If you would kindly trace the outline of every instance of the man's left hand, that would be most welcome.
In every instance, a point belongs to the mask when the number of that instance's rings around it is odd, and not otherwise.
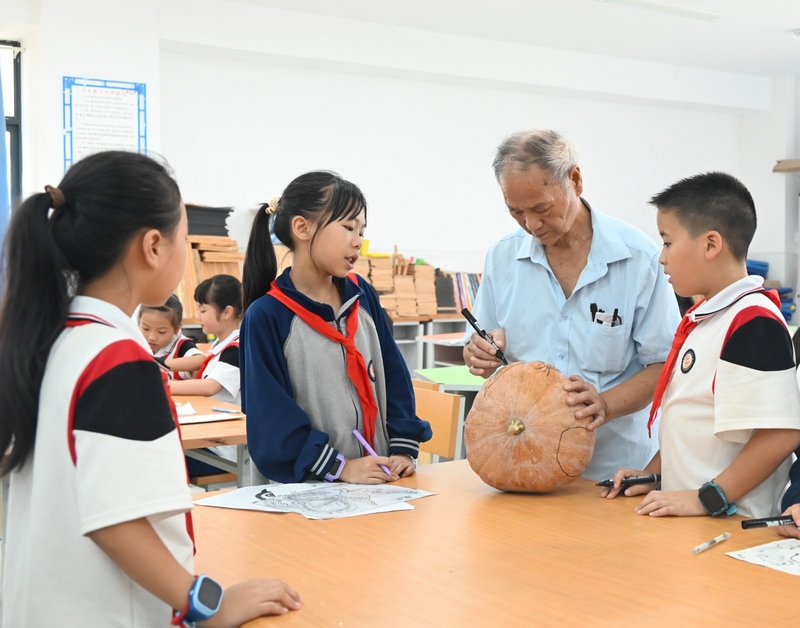
[[[587,430],[593,431],[609,420],[607,404],[593,384],[576,375],[571,375],[570,382],[564,383],[564,389],[567,393],[567,404],[571,406],[580,406],[575,413],[575,419],[581,419],[592,418],[591,422],[587,426]]]

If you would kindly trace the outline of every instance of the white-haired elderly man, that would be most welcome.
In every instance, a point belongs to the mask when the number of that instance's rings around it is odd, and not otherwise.
[[[674,293],[658,263],[659,247],[640,230],[596,210],[582,197],[583,183],[574,144],[553,130],[517,132],[500,144],[493,165],[506,205],[520,228],[498,240],[489,250],[473,314],[494,339],[509,361],[544,361],[572,378],[567,385],[568,402],[576,406],[576,418],[593,417],[589,428],[596,431],[595,453],[583,476],[597,480],[611,478],[619,468],[644,468],[658,449],[657,438],[648,439],[648,408],[680,318]],[[488,378],[501,364],[490,344],[475,334],[465,336],[464,358],[472,373]]]

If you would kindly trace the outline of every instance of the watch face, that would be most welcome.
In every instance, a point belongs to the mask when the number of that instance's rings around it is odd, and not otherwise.
[[[222,587],[215,581],[209,578],[204,578],[201,583],[197,596],[198,601],[203,605],[209,609],[216,610],[220,602],[223,591]]]
[[[708,486],[700,490],[698,496],[700,500],[709,512],[714,513],[722,511],[726,508],[726,505],[716,488],[712,486]]]

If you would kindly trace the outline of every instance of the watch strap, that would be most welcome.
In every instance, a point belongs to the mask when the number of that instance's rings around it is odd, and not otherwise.
[[[339,478],[344,468],[346,461],[342,453],[337,453],[335,459],[328,472],[324,475],[323,479],[328,482],[333,482]]]
[[[710,481],[705,483],[698,491],[698,498],[701,504],[708,514],[714,517],[724,514],[728,516],[735,514],[738,510],[736,505],[729,502],[722,488],[713,479]],[[705,488],[711,488],[715,490],[724,503],[723,507],[716,511],[712,512],[700,497]]]

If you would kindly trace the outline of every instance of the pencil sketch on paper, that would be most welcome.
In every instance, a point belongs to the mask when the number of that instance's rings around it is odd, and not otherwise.
[[[800,575],[800,540],[794,539],[784,539],[742,550],[727,553],[727,555],[740,560],[767,567],[794,575]]]
[[[372,510],[376,508],[410,500],[420,496],[417,490],[394,487],[340,484],[326,486],[296,493],[276,496],[272,490],[265,490],[256,494],[255,505],[265,505],[272,509],[298,513],[308,517],[319,518],[327,518]],[[387,488],[393,489],[387,492]]]
[[[318,484],[273,484],[255,487],[247,487],[231,492],[198,501],[198,505],[213,506],[273,512],[297,513],[311,519],[327,519],[354,516],[379,512],[414,509],[405,502],[433,494],[417,489],[386,485],[360,485],[343,483],[329,484]]]

